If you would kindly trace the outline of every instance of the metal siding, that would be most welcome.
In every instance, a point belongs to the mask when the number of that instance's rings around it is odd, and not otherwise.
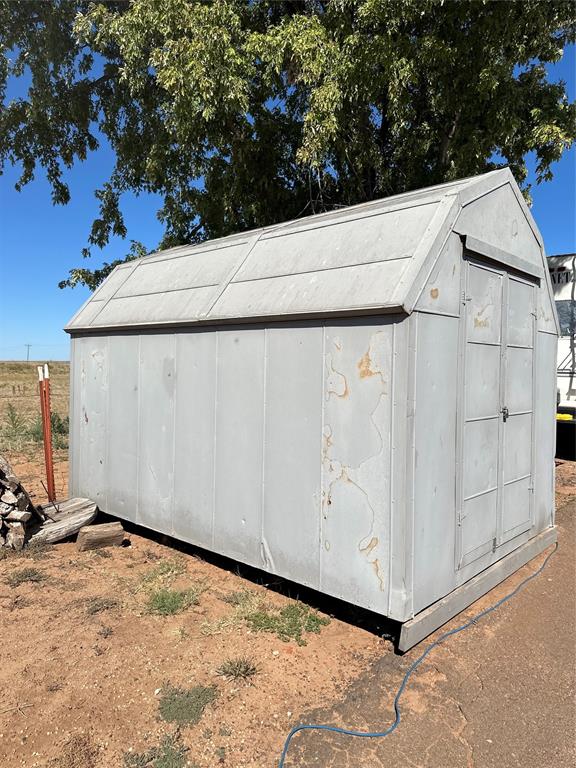
[[[389,553],[390,451],[393,362],[393,321],[379,324],[336,325],[326,328],[325,351],[322,514],[321,527],[321,589],[355,603],[374,610],[386,611],[390,586],[388,561]]]
[[[174,508],[173,532],[175,536],[200,545],[209,547],[212,543],[214,507],[214,430],[216,399],[216,382],[217,334],[190,332],[179,334],[176,339],[176,359],[177,365],[175,407],[175,425]]]
[[[319,327],[277,327],[267,329],[264,451],[265,461],[263,483],[262,557],[266,568],[315,588],[319,586],[320,475],[319,468],[322,438],[322,363],[323,329]]]
[[[254,565],[261,565],[260,539],[261,533],[262,496],[264,361],[264,330],[257,327],[239,330],[219,330],[218,353],[216,432],[214,549]]]
[[[132,521],[136,521],[136,513],[138,506],[138,402],[140,394],[138,388],[139,358],[139,336],[109,336],[109,379],[108,416],[106,433],[107,477],[108,494],[107,512]]]
[[[553,523],[554,515],[554,462],[556,431],[556,381],[557,337],[548,333],[536,333],[535,398],[535,445],[537,449],[535,454],[534,513],[534,533],[540,532]]]
[[[418,344],[416,354],[416,386],[415,439],[416,461],[414,483],[414,612],[417,612],[454,589],[455,511],[457,370],[459,327],[458,319],[431,314],[418,314]]]
[[[509,182],[490,192],[463,208],[455,226],[456,231],[477,238],[541,267],[542,261],[540,246],[531,228]]]
[[[174,351],[175,341],[173,335],[143,335],[140,339],[140,351],[138,449],[139,462],[138,473],[138,504],[137,523],[168,534],[172,534],[172,514],[174,479],[173,469],[174,463],[173,459],[175,367]]]
[[[79,410],[81,406],[80,375],[81,368],[80,359],[80,353],[81,339],[72,339],[70,346],[70,392],[69,415],[69,463],[68,492],[70,497],[78,496],[79,476],[79,470],[78,461],[80,449],[79,432],[80,425]]]
[[[458,316],[460,311],[460,289],[462,254],[462,242],[457,234],[451,233],[430,276],[427,281],[421,293],[416,306],[416,310],[440,314],[448,314]]]
[[[390,505],[388,523],[389,532],[388,565],[390,584],[387,615],[401,622],[412,616],[413,586],[413,494],[414,434],[415,359],[417,315],[395,322],[393,344],[392,415],[390,466]]]
[[[108,338],[88,338],[82,340],[80,347],[80,406],[76,415],[80,422],[78,438],[79,448],[79,490],[82,495],[90,498],[102,508],[106,508],[107,487],[107,468],[105,464],[107,417],[108,379],[109,372],[108,357]]]

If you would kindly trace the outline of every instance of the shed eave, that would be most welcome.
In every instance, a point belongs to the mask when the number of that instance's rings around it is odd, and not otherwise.
[[[107,334],[111,332],[128,333],[153,330],[174,329],[186,329],[214,327],[225,325],[230,326],[262,325],[269,323],[284,323],[328,319],[332,321],[339,318],[360,317],[379,315],[402,314],[406,315],[410,313],[402,306],[396,303],[387,305],[377,305],[354,308],[346,308],[319,312],[295,313],[239,317],[212,317],[198,319],[148,322],[143,322],[131,324],[89,325],[83,326],[68,325],[63,330],[72,337],[86,335]]]

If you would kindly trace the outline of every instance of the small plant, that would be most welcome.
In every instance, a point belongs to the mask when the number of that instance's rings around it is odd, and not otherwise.
[[[142,581],[146,584],[161,582],[168,582],[181,575],[187,570],[185,564],[182,560],[172,559],[162,560],[143,577]]]
[[[97,635],[105,639],[109,638],[113,633],[113,629],[110,627],[105,625],[101,625],[103,626],[97,631]]]
[[[253,594],[248,590],[240,590],[233,592],[229,593],[221,597],[222,601],[230,605],[237,607],[243,606],[247,601],[251,599]]]
[[[254,611],[246,615],[245,619],[250,629],[256,632],[267,632],[274,633],[281,641],[288,642],[293,639],[300,646],[307,644],[302,634],[309,632],[318,634],[322,626],[329,624],[329,618],[321,616],[303,603],[295,602],[284,606],[280,610],[263,608]]]
[[[206,707],[216,699],[217,693],[216,688],[199,685],[189,689],[168,686],[162,693],[159,705],[159,714],[162,719],[168,722],[173,722],[180,726],[198,724]]]
[[[52,441],[55,448],[63,448],[67,447],[67,440],[69,432],[69,416],[63,417],[53,410],[50,415]],[[43,442],[43,427],[41,415],[37,415],[27,429],[27,436],[35,442]]]
[[[84,601],[85,602],[86,612],[89,615],[94,615],[114,608],[119,605],[118,600],[108,597],[91,597]]]
[[[200,592],[198,589],[178,590],[167,588],[162,588],[152,592],[149,596],[146,608],[148,613],[166,616],[180,613],[193,605],[197,605]]]
[[[247,657],[238,657],[227,659],[217,670],[217,675],[237,681],[242,680],[248,680],[255,675],[258,671],[257,667],[253,661]]]
[[[186,757],[187,748],[181,744],[177,736],[166,736],[160,746],[154,747],[143,753],[124,753],[124,768],[183,768],[186,764]]]
[[[23,436],[26,431],[26,421],[22,414],[18,411],[12,403],[8,403],[6,410],[5,424],[6,424],[5,430],[8,436],[14,438]]]
[[[13,588],[19,586],[24,583],[39,583],[46,579],[46,577],[42,572],[35,568],[27,567],[11,573],[5,581]]]
[[[109,550],[104,548],[101,548],[93,550],[93,556],[98,558],[107,559],[111,558],[112,556]]]

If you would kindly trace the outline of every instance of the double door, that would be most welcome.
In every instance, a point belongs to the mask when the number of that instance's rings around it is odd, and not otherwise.
[[[458,515],[457,566],[462,567],[492,551],[529,529],[533,521],[534,417],[535,286],[530,280],[467,258],[465,265],[464,311],[462,325],[459,438],[460,468],[458,475]]]

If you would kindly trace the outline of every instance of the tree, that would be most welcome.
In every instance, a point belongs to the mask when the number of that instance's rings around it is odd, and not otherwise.
[[[48,173],[54,204],[70,199],[63,172],[98,148],[102,136],[111,144],[117,161],[109,180],[96,193],[99,209],[88,237],[89,246],[104,247],[112,234],[127,236],[120,201],[125,191],[159,193],[164,201],[157,215],[166,227],[161,247],[206,239],[482,172],[508,163],[520,184],[526,182],[526,154],[536,153],[538,182],[552,178],[551,165],[576,138],[576,106],[568,102],[564,83],[549,83],[544,64],[560,60],[565,46],[576,39],[573,2],[528,0],[522,2],[410,0],[212,0],[138,0],[101,4],[68,0],[0,1],[0,86],[4,100],[6,79],[28,72],[32,82],[27,97],[4,104],[0,116],[0,163],[16,163],[23,169],[17,188],[31,181],[39,164]],[[93,287],[110,271],[107,264],[102,270],[73,270],[66,285],[81,281]]]

